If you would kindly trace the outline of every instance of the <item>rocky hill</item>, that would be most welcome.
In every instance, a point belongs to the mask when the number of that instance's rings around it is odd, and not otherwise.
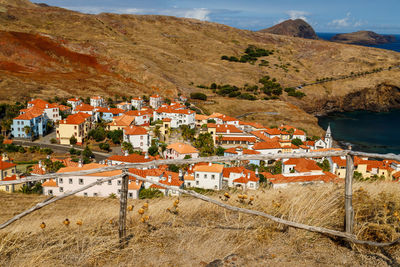
[[[295,20],[289,19],[271,27],[266,29],[260,30],[260,32],[276,34],[289,36],[293,37],[297,37],[309,39],[318,39],[318,37],[313,28],[305,21],[301,19],[297,19]]]
[[[391,35],[381,35],[371,31],[358,31],[352,33],[338,34],[332,37],[331,41],[344,43],[351,44],[372,45],[389,43],[393,42],[397,41],[396,40],[395,36]]]
[[[316,84],[301,89],[307,96],[300,99],[283,94],[279,103],[290,103],[310,113],[321,114],[328,111],[350,109],[364,109],[381,110],[400,106],[400,70],[392,67],[390,71],[372,72],[372,70],[391,67],[400,64],[400,54],[395,52],[323,41],[298,38],[261,32],[242,30],[215,23],[165,16],[143,15],[124,15],[103,13],[98,15],[84,14],[60,8],[33,4],[27,1],[1,0],[0,5],[0,100],[5,101],[25,100],[34,97],[61,97],[74,95],[89,96],[94,94],[135,96],[157,92],[172,98],[179,92],[186,95],[194,91],[203,91],[213,99],[213,92],[208,89],[198,89],[197,85],[228,84],[238,86],[257,84],[259,79],[266,75],[276,79],[285,88],[314,82],[318,79],[346,76],[351,78]],[[223,55],[240,57],[250,45],[275,52],[252,62],[233,62],[220,59]],[[280,100],[260,100],[256,106],[268,105]],[[296,115],[289,112],[281,115],[295,120]],[[348,76],[352,73],[369,73],[364,75]]]

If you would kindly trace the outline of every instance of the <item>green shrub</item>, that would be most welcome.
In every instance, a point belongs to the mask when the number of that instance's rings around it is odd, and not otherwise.
[[[191,93],[190,96],[191,99],[195,99],[204,100],[204,101],[207,100],[207,96],[203,93],[197,92],[193,93]]]
[[[161,191],[157,189],[150,188],[148,189],[142,189],[139,193],[139,199],[149,199],[158,198],[164,196],[164,195]]]

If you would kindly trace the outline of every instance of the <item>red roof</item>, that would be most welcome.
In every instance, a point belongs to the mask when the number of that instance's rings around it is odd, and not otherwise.
[[[285,165],[295,165],[295,170],[299,172],[307,172],[315,170],[320,171],[322,170],[316,163],[314,160],[310,160],[305,158],[290,158],[290,159],[282,163]]]
[[[137,111],[139,110],[134,110],[126,111],[124,114],[131,116],[141,116],[148,115],[152,116],[153,112],[153,110],[149,109],[151,110],[143,110]]]
[[[76,102],[80,101],[82,101],[78,98],[71,98],[66,101]]]
[[[108,160],[124,162],[129,163],[140,163],[149,162],[153,160],[154,159],[147,158],[146,159],[144,155],[134,154],[129,154],[131,155],[124,156],[118,155],[114,155],[109,157]]]
[[[116,115],[121,114],[125,112],[125,110],[118,108],[110,108],[100,107],[96,110],[99,112],[106,113],[113,113],[111,114]]]
[[[226,125],[216,125],[216,131],[217,135],[219,133],[228,133],[229,130],[229,133],[243,133],[242,131],[235,126],[234,125],[230,125],[224,124]]]
[[[52,179],[50,179],[46,181],[41,185],[44,187],[58,187],[56,182]]]
[[[252,142],[252,143],[256,142],[256,138],[254,137],[245,137],[229,136],[224,136],[220,139],[219,137],[218,140],[225,141],[239,141]]]
[[[287,134],[289,133],[279,130],[281,129],[275,128],[268,128],[265,130],[264,131],[270,135],[278,135],[283,134]]]
[[[13,142],[13,140],[11,139],[4,139],[3,142],[3,144],[12,144]]]
[[[126,127],[124,129],[124,133],[127,135],[145,135],[147,134],[147,130],[145,128],[138,126],[134,126],[130,125],[132,126]]]
[[[87,118],[91,117],[91,115],[86,113],[78,112],[80,113],[73,114],[68,116],[66,119],[62,120],[59,121],[60,124],[72,124],[76,125],[77,124],[81,124],[85,122]]]
[[[74,109],[77,111],[92,111],[96,108],[88,104],[83,103],[79,105]]]
[[[14,181],[18,179],[19,178],[15,175],[9,177],[5,177],[2,181]]]
[[[40,99],[36,99],[34,100],[33,100],[29,102],[28,101],[28,105],[32,105],[39,108],[43,109],[48,108],[56,108],[56,106],[55,105],[48,102],[44,100]]]
[[[4,161],[3,162],[2,157],[0,157],[0,170],[5,170],[16,166],[16,164],[6,161]]]
[[[257,150],[274,149],[280,149],[282,148],[279,142],[277,141],[270,141],[268,142],[263,142],[255,143],[253,147],[253,150]]]
[[[260,152],[253,150],[243,148],[239,147],[235,147],[231,148],[227,149],[226,148],[225,153],[235,154],[239,154],[239,151],[238,153],[237,149],[241,149],[243,154],[251,155],[252,154],[260,154]]]
[[[30,120],[40,116],[43,114],[43,109],[41,109],[37,107],[34,106],[34,107],[29,108],[23,111],[26,113],[21,114],[15,118],[13,119],[18,120]]]

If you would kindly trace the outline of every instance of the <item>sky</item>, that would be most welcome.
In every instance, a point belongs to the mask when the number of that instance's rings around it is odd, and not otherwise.
[[[272,26],[287,19],[295,19],[300,18],[305,20],[318,32],[327,32],[342,33],[360,30],[370,30],[384,34],[400,34],[400,0],[335,0],[331,1],[323,0],[226,0],[36,0],[40,2],[86,13],[97,14],[103,12],[108,12],[126,14],[149,14],[166,15],[190,18],[220,23],[241,29],[258,30]]]

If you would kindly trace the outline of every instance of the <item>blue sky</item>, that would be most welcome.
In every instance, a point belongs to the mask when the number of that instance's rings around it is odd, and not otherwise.
[[[193,18],[226,24],[235,27],[243,29],[257,30],[271,26],[281,21],[291,18],[302,18],[311,24],[317,32],[349,32],[359,30],[370,30],[382,33],[400,34],[400,0],[336,0],[332,1],[320,0],[228,0],[127,0],[36,0],[39,2],[62,7],[87,13],[95,13],[108,12],[130,14],[154,14]]]

